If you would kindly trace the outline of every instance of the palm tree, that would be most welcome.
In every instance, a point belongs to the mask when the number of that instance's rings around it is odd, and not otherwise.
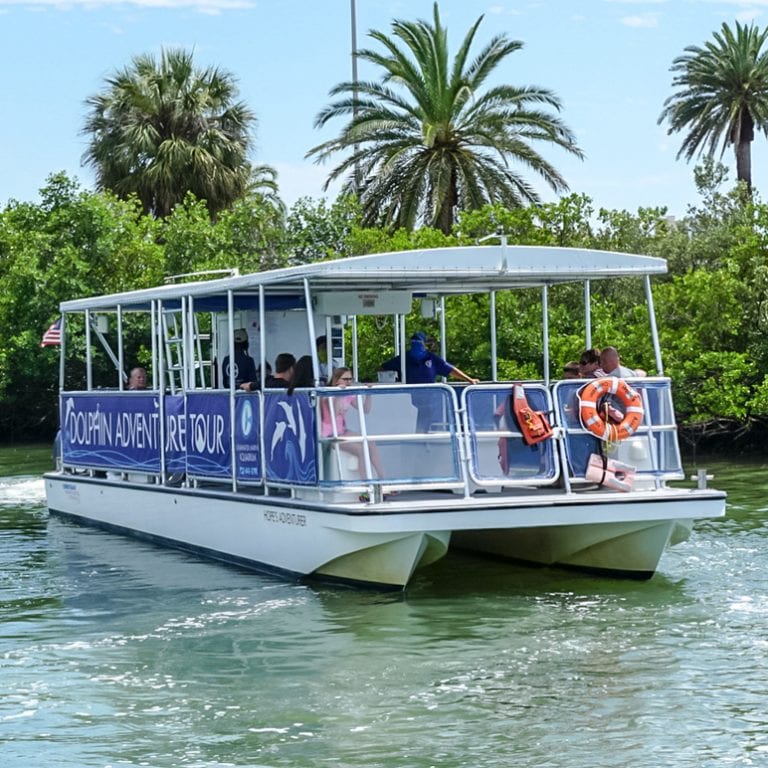
[[[335,117],[350,117],[338,136],[311,149],[307,154],[320,162],[339,152],[350,152],[330,173],[327,183],[344,176],[344,193],[357,192],[366,224],[381,223],[412,228],[420,221],[450,232],[456,209],[474,209],[493,201],[512,207],[539,200],[536,191],[513,165],[524,167],[542,177],[556,192],[568,190],[564,178],[531,146],[535,142],[547,142],[581,158],[573,133],[555,116],[540,106],[560,110],[560,101],[551,91],[533,86],[519,87],[499,85],[480,93],[487,78],[508,55],[522,48],[522,43],[500,35],[492,39],[471,62],[468,56],[482,16],[471,27],[452,62],[448,59],[447,30],[442,26],[436,2],[433,22],[394,20],[391,37],[377,30],[368,33],[385,51],[360,50],[355,55],[383,69],[380,82],[341,82],[330,91],[331,97],[342,96],[319,113],[314,124],[320,128]]]
[[[690,160],[695,154],[715,157],[718,144],[722,139],[721,158],[729,144],[734,145],[738,177],[751,191],[751,145],[756,129],[768,133],[768,53],[762,51],[768,31],[736,23],[735,34],[725,22],[720,32],[714,32],[714,41],[707,42],[704,47],[690,46],[685,48],[686,53],[674,59],[670,71],[674,72],[673,86],[681,89],[666,99],[658,123],[669,120],[668,134],[688,130],[677,156]]]
[[[163,218],[190,192],[205,200],[212,215],[230,205],[246,192],[251,176],[251,167],[247,158],[251,143],[250,131],[255,122],[254,114],[241,102],[236,101],[237,91],[233,75],[216,68],[194,69],[191,53],[176,49],[162,50],[159,62],[150,54],[134,57],[131,65],[106,80],[108,88],[85,101],[90,110],[82,133],[91,135],[83,161],[95,168],[98,188],[111,190],[121,197],[137,194],[147,212]]]
[[[246,196],[256,196],[260,198],[267,204],[271,206],[281,215],[285,215],[286,211],[286,207],[284,202],[279,195],[279,189],[276,169],[271,166],[264,164],[251,166],[251,173],[246,192]]]

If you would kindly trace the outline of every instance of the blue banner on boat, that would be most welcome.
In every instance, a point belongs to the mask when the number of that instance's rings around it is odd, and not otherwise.
[[[237,395],[235,403],[235,462],[237,479],[244,481],[260,481],[262,477],[262,467],[260,445],[260,398],[254,395]]]
[[[186,396],[186,426],[187,472],[190,476],[205,477],[231,477],[230,431],[231,427],[230,421],[229,398],[220,394],[207,394],[190,392]]]
[[[315,485],[317,481],[315,417],[314,407],[305,393],[290,394],[265,394],[264,438],[266,475],[268,481],[307,485]]]
[[[181,473],[186,472],[186,439],[187,435],[186,426],[185,401],[183,395],[167,395],[164,400],[165,416],[165,452],[166,472],[171,473]]]
[[[156,473],[160,471],[160,420],[159,401],[156,395],[149,393],[132,393],[123,395],[89,394],[65,396],[61,401],[62,453],[64,463],[97,468],[115,468]]]

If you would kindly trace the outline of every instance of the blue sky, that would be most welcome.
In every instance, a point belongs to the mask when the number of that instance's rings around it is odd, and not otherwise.
[[[80,162],[87,139],[80,133],[85,115],[84,99],[102,89],[105,78],[141,53],[158,53],[162,47],[193,48],[198,66],[218,65],[238,77],[241,96],[259,117],[253,161],[277,168],[281,192],[288,205],[304,194],[319,198],[328,168],[302,159],[308,149],[338,131],[338,123],[321,133],[312,127],[315,115],[328,101],[328,90],[336,83],[350,78],[350,0],[0,0],[0,206],[12,199],[33,201],[49,173],[64,170],[91,188],[94,176]],[[597,206],[635,211],[638,206],[666,205],[672,215],[684,215],[687,205],[698,202],[693,181],[693,166],[675,158],[681,140],[656,124],[664,100],[671,92],[670,62],[688,45],[702,45],[722,23],[739,21],[768,25],[768,0],[555,0],[511,1],[441,0],[440,8],[453,50],[477,17],[485,15],[477,37],[478,47],[500,32],[525,43],[522,51],[512,54],[498,70],[498,80],[516,85],[533,84],[552,89],[563,101],[562,117],[575,132],[587,158],[583,162],[551,149],[545,152],[575,191],[590,195]],[[393,18],[431,18],[432,0],[356,0],[359,46],[367,46],[368,29],[388,30]],[[768,154],[765,137],[759,136],[753,148],[753,179],[758,190],[768,186]],[[530,177],[544,200],[555,199],[545,186]],[[724,161],[733,169],[732,151],[728,150]],[[361,66],[361,78],[375,75]]]

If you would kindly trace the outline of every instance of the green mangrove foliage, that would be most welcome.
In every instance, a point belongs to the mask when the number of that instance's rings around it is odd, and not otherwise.
[[[721,166],[708,162],[697,169],[696,180],[702,201],[679,220],[670,219],[663,208],[644,208],[634,213],[596,208],[587,196],[574,194],[553,203],[510,209],[495,204],[461,214],[450,235],[433,228],[387,230],[362,226],[361,210],[352,196],[329,202],[303,199],[286,212],[274,194],[256,189],[212,221],[206,204],[189,194],[164,220],[145,214],[138,198],[119,199],[110,193],[86,191],[62,173],[50,176],[38,203],[11,202],[0,213],[0,329],[0,439],[18,441],[52,435],[56,424],[58,357],[56,348],[40,348],[41,333],[56,319],[61,300],[158,285],[168,275],[231,267],[252,271],[358,254],[467,244],[503,230],[511,243],[599,248],[656,255],[668,260],[670,273],[655,283],[654,293],[666,372],[674,382],[679,419],[691,437],[716,431],[739,434],[768,423],[768,205],[746,198],[740,189],[723,191],[727,180]],[[593,343],[618,346],[627,364],[657,373],[642,288],[635,280],[592,283]],[[532,290],[497,296],[498,372],[500,380],[542,376],[540,291]],[[485,380],[491,377],[488,296],[464,296],[447,300],[447,357],[459,367]],[[564,363],[579,356],[584,342],[582,287],[565,285],[550,290],[550,376],[557,377]],[[379,363],[393,352],[392,320],[379,318],[359,320],[361,378],[374,378]],[[149,351],[142,346],[142,329],[127,322],[126,363],[148,362]],[[423,319],[416,308],[407,325],[439,336],[439,321]]]

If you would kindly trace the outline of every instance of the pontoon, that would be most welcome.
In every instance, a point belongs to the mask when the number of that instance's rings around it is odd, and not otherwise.
[[[403,588],[417,569],[430,565],[455,547],[505,558],[641,578],[651,577],[666,546],[686,539],[695,519],[724,516],[725,495],[713,489],[671,487],[668,482],[684,479],[669,379],[664,374],[653,308],[651,276],[666,273],[666,263],[658,258],[580,249],[484,245],[363,256],[246,275],[232,275],[62,303],[60,466],[44,476],[49,510],[72,519],[240,565],[287,574]],[[458,294],[487,294],[491,381],[465,386],[442,383],[413,385],[387,380],[345,388],[360,408],[349,408],[349,434],[321,434],[321,409],[339,397],[339,389],[319,385],[289,393],[263,388],[265,367],[280,352],[310,355],[320,384],[316,337],[326,335],[331,356],[345,361],[357,377],[359,317],[376,316],[398,352],[405,352],[415,323],[405,321],[416,307],[424,317],[438,318],[445,343],[445,304]],[[550,379],[549,290],[562,282],[583,284],[584,346],[591,346],[591,282],[635,277],[644,283],[657,375],[626,380],[636,413],[618,441],[606,442],[580,416],[584,381]],[[553,429],[547,438],[529,446],[521,421],[511,415],[512,382],[497,381],[496,301],[499,291],[535,290],[541,301],[541,380],[518,382],[530,411],[544,414]],[[221,387],[223,358],[235,359],[234,335],[246,328],[250,353],[262,373],[254,392]],[[140,334],[151,372],[151,388],[128,392],[126,374]],[[427,400],[436,415],[427,429],[416,431],[417,408]],[[374,472],[370,458],[373,445],[381,458],[382,476]],[[358,458],[343,447],[352,440],[362,446]]]

